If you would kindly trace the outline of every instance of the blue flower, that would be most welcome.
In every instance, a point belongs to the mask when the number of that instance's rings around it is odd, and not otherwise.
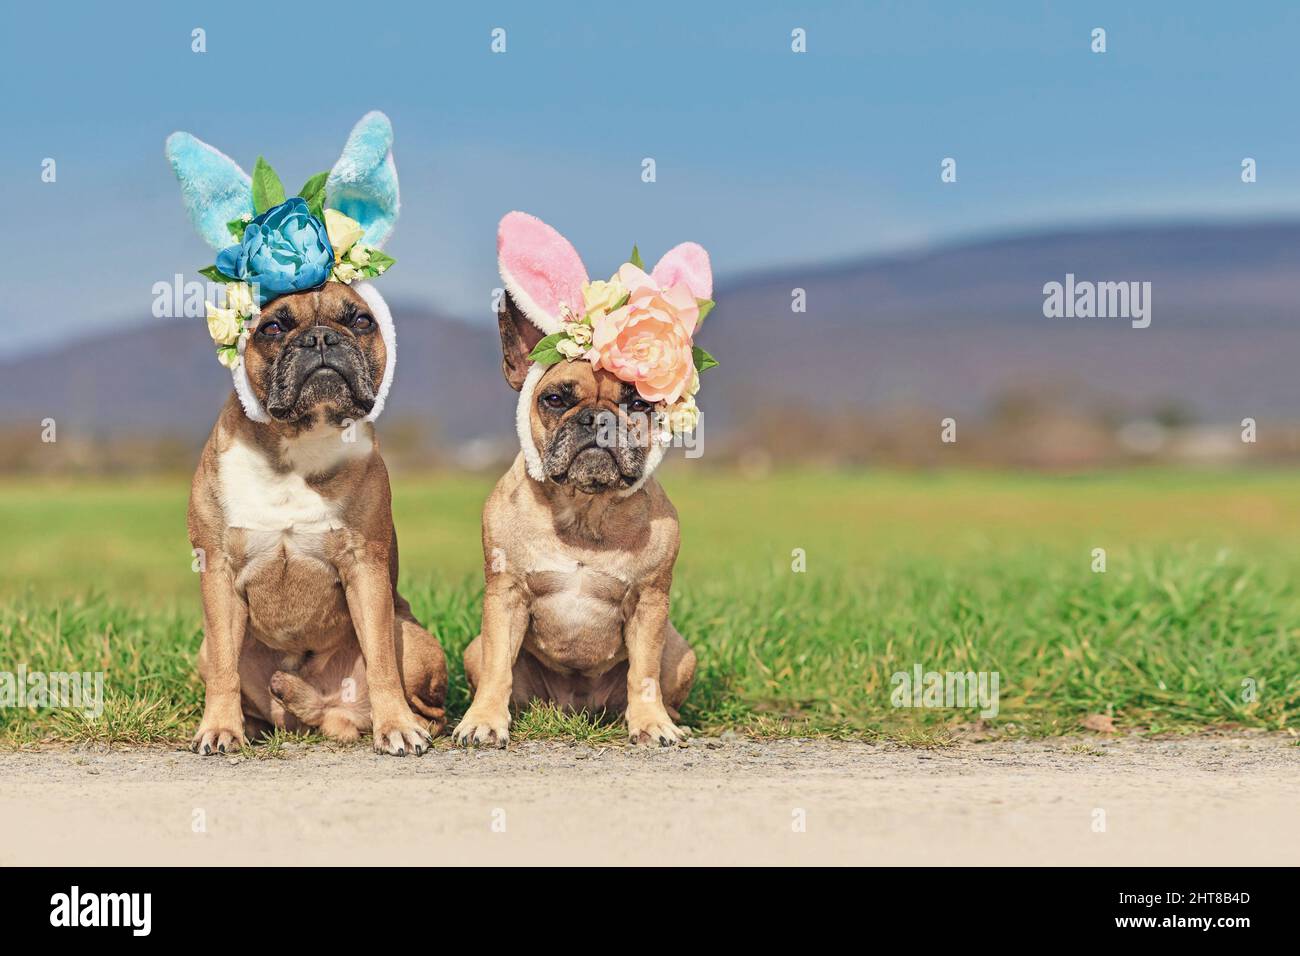
[[[241,243],[223,250],[217,255],[216,268],[225,275],[255,285],[261,305],[280,295],[319,287],[328,279],[334,264],[334,256],[325,225],[309,213],[307,204],[301,197],[295,197],[266,211],[252,220],[245,229]]]

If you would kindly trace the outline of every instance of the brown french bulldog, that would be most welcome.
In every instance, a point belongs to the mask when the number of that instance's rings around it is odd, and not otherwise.
[[[205,685],[204,713],[191,747],[204,755],[238,748],[255,730],[309,728],[344,742],[372,733],[375,750],[395,755],[420,754],[443,728],[447,673],[441,644],[417,622],[397,589],[398,549],[392,520],[389,479],[369,415],[390,364],[377,313],[391,326],[386,307],[372,288],[329,282],[312,290],[282,295],[264,306],[242,356],[249,386],[265,421],[253,421],[232,393],[205,446],[192,485],[188,521],[191,542],[206,563],[201,579],[205,627],[198,668]]]
[[[631,385],[586,361],[558,362],[539,375],[527,356],[543,335],[506,292],[498,313],[506,381],[523,394],[518,419],[540,458],[544,481],[531,476],[522,452],[488,498],[482,518],[486,581],[481,632],[464,651],[465,672],[474,693],[473,703],[453,733],[456,743],[506,746],[511,711],[541,700],[569,711],[624,713],[631,743],[676,744],[684,735],[675,722],[693,681],[697,657],[669,620],[669,595],[679,544],[678,515],[660,485],[648,474],[659,459],[638,419],[650,408]],[[621,443],[598,441],[598,435],[620,420],[629,426]]]

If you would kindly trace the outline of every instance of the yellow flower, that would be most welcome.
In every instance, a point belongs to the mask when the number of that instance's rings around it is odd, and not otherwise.
[[[327,209],[324,213],[327,232],[329,240],[334,252],[336,262],[341,260],[348,250],[364,235],[364,231],[357,221],[333,209]]]
[[[236,344],[243,329],[243,321],[235,310],[219,308],[211,303],[205,303],[207,311],[207,323],[209,332],[213,342],[220,346]]]
[[[670,430],[674,433],[681,433],[693,431],[698,425],[700,417],[700,411],[693,397],[688,397],[679,401],[669,408],[666,413]]]
[[[241,282],[237,283],[228,283],[225,288],[226,300],[226,307],[241,316],[249,316],[257,314],[260,310],[254,297],[251,288],[247,283]]]
[[[614,309],[627,294],[627,290],[616,274],[608,282],[599,280],[584,283],[582,287],[586,315],[592,315],[601,316]]]

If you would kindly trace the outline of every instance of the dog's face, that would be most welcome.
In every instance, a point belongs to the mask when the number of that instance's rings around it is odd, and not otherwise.
[[[363,418],[373,407],[386,363],[386,348],[377,323],[364,299],[347,285],[331,281],[316,289],[277,297],[264,307],[246,346],[244,358],[251,387],[273,420],[288,424],[324,421],[337,425]]]
[[[635,387],[605,370],[596,370],[587,360],[561,361],[547,368],[534,391],[529,416],[531,433],[549,480],[572,486],[582,493],[595,495],[632,487],[644,474],[651,439],[650,414],[654,406],[640,398]],[[530,364],[526,357],[542,336],[505,295],[499,315],[503,347],[503,372],[513,388],[520,391]]]

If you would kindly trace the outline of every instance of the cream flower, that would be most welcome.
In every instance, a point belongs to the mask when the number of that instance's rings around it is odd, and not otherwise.
[[[592,341],[593,331],[591,326],[584,323],[575,322],[565,324],[563,330],[570,340],[579,345],[584,346],[589,345]]]
[[[363,267],[369,264],[370,260],[370,249],[364,243],[356,242],[349,251],[347,257],[354,265]]]
[[[220,346],[232,345],[237,342],[243,329],[243,320],[234,309],[220,308],[210,303],[205,303],[207,311],[207,323],[209,332],[213,342]]]
[[[241,316],[249,316],[257,314],[261,311],[251,288],[247,283],[227,283],[225,287],[226,307]]]
[[[364,234],[364,230],[357,221],[333,209],[326,209],[324,212],[326,229],[336,262],[339,262],[348,251]]]
[[[232,370],[238,367],[241,361],[241,357],[237,347],[231,345],[219,348],[217,352],[218,361],[225,367]]]
[[[334,266],[333,275],[338,281],[349,284],[356,279],[361,276],[361,271],[349,261],[341,261]]]
[[[580,345],[574,341],[568,338],[563,338],[558,341],[555,346],[556,350],[567,359],[576,359],[583,356],[586,350]]]
[[[674,433],[683,433],[693,431],[698,425],[700,418],[700,411],[693,396],[687,397],[670,406],[666,413],[669,429]]]
[[[608,281],[597,280],[583,283],[582,291],[586,316],[603,315],[616,308],[627,294],[627,290],[617,274]]]

